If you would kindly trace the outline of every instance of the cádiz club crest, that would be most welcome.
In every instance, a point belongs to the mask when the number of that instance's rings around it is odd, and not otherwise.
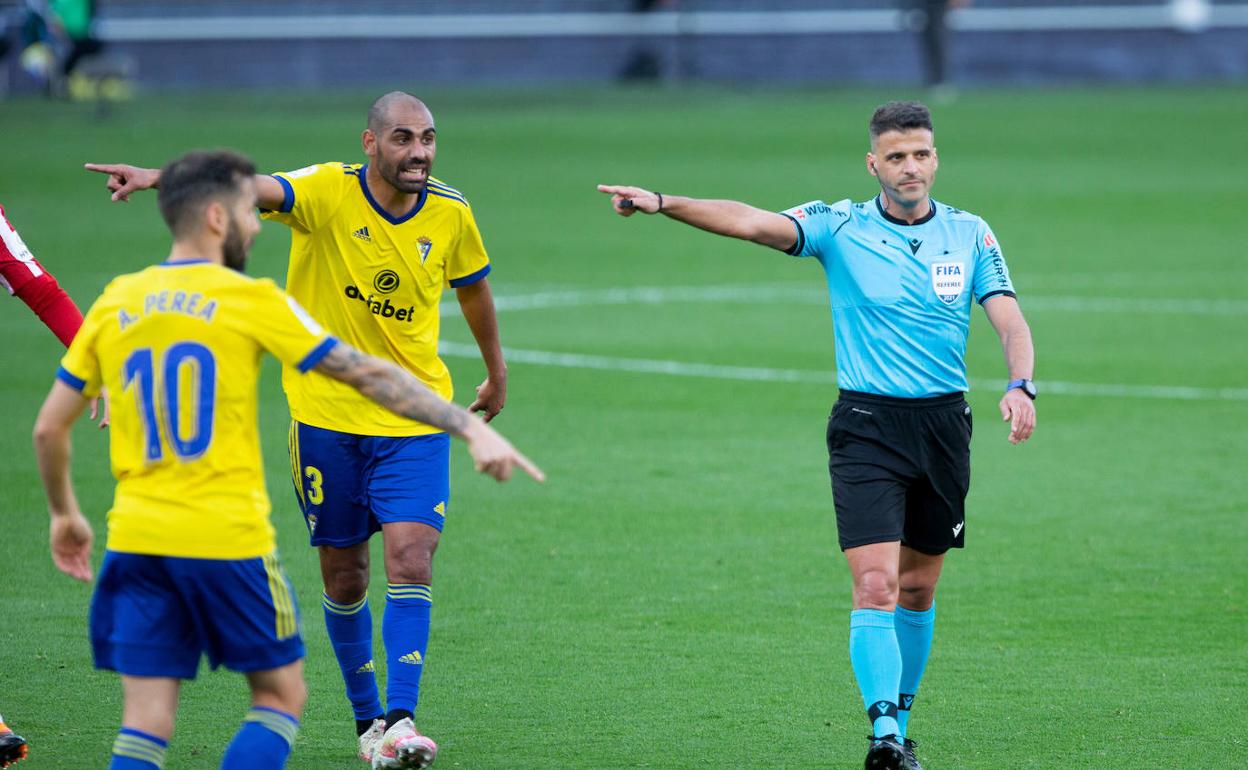
[[[936,295],[944,303],[948,305],[954,304],[962,294],[965,283],[964,279],[965,273],[964,264],[960,262],[937,262],[930,265],[932,285]]]
[[[433,245],[431,240],[427,236],[422,236],[417,239],[417,246],[419,250],[422,266],[427,260]]]

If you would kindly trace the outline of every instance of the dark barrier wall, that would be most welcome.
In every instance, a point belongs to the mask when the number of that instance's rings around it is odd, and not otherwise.
[[[141,83],[158,87],[249,85],[264,86],[348,85],[400,79],[433,82],[604,81],[614,78],[643,40],[622,38],[439,40],[382,40],[365,41],[223,42],[117,44],[115,48],[138,58]],[[1026,33],[966,33],[955,36],[950,45],[950,78],[959,85],[1099,81],[1122,82],[1248,80],[1248,33],[1242,30],[1214,30],[1197,36],[1161,31]],[[745,82],[774,81],[852,86],[856,83],[894,83],[920,80],[920,57],[914,34],[879,33],[871,34],[742,38],[738,36],[649,41],[657,53],[662,77]]]

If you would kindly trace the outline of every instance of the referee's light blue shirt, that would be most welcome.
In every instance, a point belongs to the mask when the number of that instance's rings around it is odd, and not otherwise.
[[[1016,295],[996,237],[980,217],[931,200],[932,214],[912,225],[885,214],[878,198],[856,204],[847,199],[829,205],[817,200],[783,211],[796,225],[797,241],[789,254],[816,257],[825,269],[833,316],[839,388],[894,397],[919,398],[968,390],[964,359],[973,299],[980,303],[997,294]]]

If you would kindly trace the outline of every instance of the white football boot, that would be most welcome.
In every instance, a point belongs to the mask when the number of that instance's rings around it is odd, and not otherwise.
[[[373,721],[369,729],[359,737],[359,758],[371,766],[373,756],[380,745],[386,730],[384,718],[378,718]]]
[[[437,745],[433,740],[417,732],[411,719],[404,718],[392,726],[386,731],[372,756],[372,770],[417,770],[428,767],[433,763],[437,753]]]

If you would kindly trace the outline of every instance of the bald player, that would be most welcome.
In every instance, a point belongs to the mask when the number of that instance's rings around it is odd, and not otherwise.
[[[449,504],[449,436],[443,429],[391,414],[332,378],[302,378],[295,368],[285,367],[283,381],[293,419],[289,440],[294,485],[313,546],[318,547],[324,584],[323,607],[330,642],[338,660],[355,717],[361,758],[375,768],[423,768],[434,762],[437,744],[416,731],[413,722],[430,630],[432,562]],[[453,396],[449,371],[438,355],[439,304],[444,288],[452,288],[480,349],[488,373],[469,408],[491,421],[505,405],[507,375],[488,278],[491,266],[466,196],[431,175],[438,140],[434,119],[426,104],[409,94],[391,91],[372,104],[361,142],[367,163],[328,162],[254,179],[263,216],[286,224],[293,231],[286,290],[344,343],[405,368],[445,399]],[[372,622],[368,601],[370,536],[381,531],[388,584],[382,633],[387,665],[386,710],[382,706],[374,672]],[[88,164],[87,169],[107,174],[113,201],[125,201],[134,192],[160,186],[160,170],[126,165]]]

